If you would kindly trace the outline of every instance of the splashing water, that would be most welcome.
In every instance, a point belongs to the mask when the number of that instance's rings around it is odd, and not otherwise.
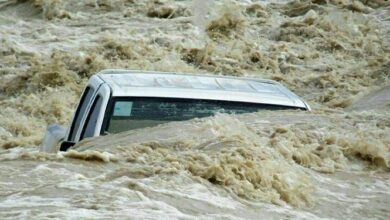
[[[126,218],[155,219],[166,218],[189,219],[275,219],[364,218],[389,219],[390,160],[389,69],[390,56],[389,43],[389,3],[385,1],[242,1],[214,0],[172,1],[168,0],[150,1],[60,1],[31,0],[27,1],[0,1],[0,135],[1,187],[0,215],[2,219],[29,218]],[[309,102],[315,111],[261,112],[243,115],[218,115],[214,117],[175,123],[82,141],[73,151],[50,154],[37,152],[46,126],[51,123],[68,124],[86,80],[95,73],[103,68],[120,68],[222,74],[266,78],[280,81]]]

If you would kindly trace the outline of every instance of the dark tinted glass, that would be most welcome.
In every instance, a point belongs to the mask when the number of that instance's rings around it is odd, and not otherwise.
[[[92,137],[94,134],[95,129],[100,111],[102,104],[102,98],[99,94],[99,96],[97,96],[91,108],[91,110],[89,114],[81,136],[82,136],[81,140],[87,137]]]
[[[75,117],[71,126],[69,137],[69,139],[67,140],[74,141],[77,132],[76,132],[80,125],[83,115],[84,115],[88,104],[93,95],[94,91],[94,89],[87,87],[84,92],[80,101],[80,103],[77,110],[76,111]]]
[[[119,98],[114,101],[113,104],[110,115],[110,119],[106,131],[109,133],[118,133],[124,131],[140,128],[149,127],[159,124],[174,121],[179,121],[211,116],[215,115],[218,112],[232,114],[237,114],[255,112],[262,110],[273,110],[292,109],[293,107],[251,103],[235,102],[224,101],[204,100],[177,99],[159,98]]]

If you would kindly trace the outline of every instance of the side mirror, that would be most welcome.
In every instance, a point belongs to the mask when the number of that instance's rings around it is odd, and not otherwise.
[[[71,147],[75,145],[75,142],[68,141],[64,141],[61,143],[60,150],[61,151],[66,151]]]
[[[43,152],[54,153],[58,151],[59,150],[58,146],[61,141],[64,140],[64,139],[66,135],[66,128],[63,127],[63,126],[56,124],[52,124],[47,127],[45,135],[43,139],[40,151]]]

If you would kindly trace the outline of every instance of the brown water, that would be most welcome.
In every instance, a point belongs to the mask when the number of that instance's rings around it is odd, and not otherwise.
[[[283,1],[140,1],[106,0],[64,1],[58,0],[14,1],[0,0],[0,164],[0,217],[4,219],[27,218],[50,218],[89,219],[120,218],[151,219],[169,218],[184,219],[318,219],[323,218],[346,219],[388,219],[390,215],[390,72],[390,7],[388,1],[323,1],[319,0]],[[68,124],[80,94],[89,76],[104,68],[119,68],[223,74],[273,79],[281,82],[309,102],[314,111],[309,113],[297,111],[263,112],[237,116],[221,115],[209,118],[169,124],[83,141],[72,151],[55,154],[40,153],[39,146],[46,126],[51,123]]]

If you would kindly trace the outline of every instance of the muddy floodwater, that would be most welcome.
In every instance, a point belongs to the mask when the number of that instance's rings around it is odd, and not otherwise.
[[[157,0],[151,1],[121,0],[0,0],[0,219],[255,219],[390,219],[390,2],[383,0],[296,0],[292,1],[260,0],[235,1],[231,0]],[[40,145],[47,125],[54,123],[68,125],[88,77],[106,68],[118,68],[241,76],[270,79],[282,83],[308,102],[314,111],[265,111],[240,115],[217,114],[213,117],[172,123],[84,140],[67,152],[49,153],[40,152]]]

